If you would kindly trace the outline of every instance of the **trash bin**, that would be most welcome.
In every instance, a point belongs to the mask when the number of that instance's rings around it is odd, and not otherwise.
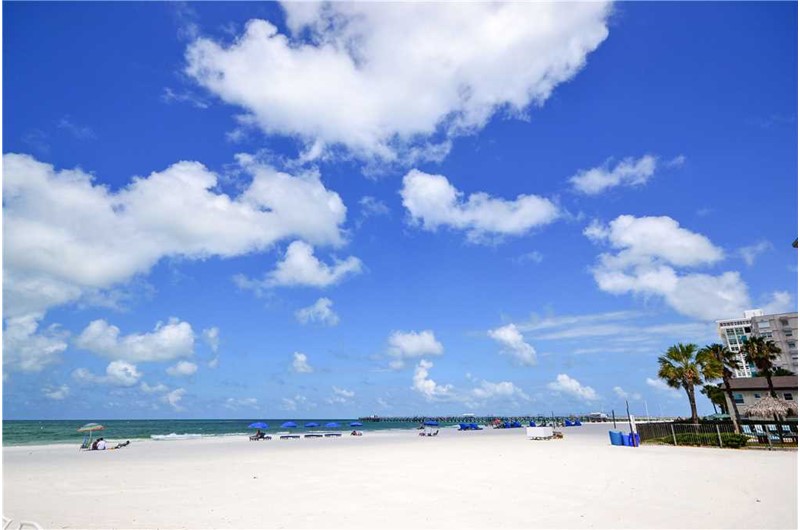
[[[626,445],[635,447],[640,445],[640,438],[638,433],[630,433],[625,437],[627,441]]]
[[[622,432],[616,431],[609,431],[610,441],[612,445],[617,446],[622,446],[623,444],[623,436]]]

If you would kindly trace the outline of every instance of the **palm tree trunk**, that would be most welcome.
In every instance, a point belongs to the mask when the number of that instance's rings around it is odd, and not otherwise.
[[[767,380],[769,390],[772,397],[777,399],[777,395],[774,388],[771,375],[768,368],[764,374]]]
[[[730,383],[729,377],[723,377],[723,381],[726,393],[733,410],[733,414],[731,416],[733,423],[735,433],[740,434],[740,429],[739,425],[741,420],[737,405],[734,399]]]
[[[685,388],[690,403],[692,424],[699,424],[699,418],[698,416],[696,402],[694,389],[694,385],[687,386]]]

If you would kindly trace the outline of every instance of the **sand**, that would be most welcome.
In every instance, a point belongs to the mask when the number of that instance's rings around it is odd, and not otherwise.
[[[607,425],[587,425],[565,429],[564,440],[529,441],[521,430],[462,432],[446,429],[436,438],[419,438],[416,432],[368,433],[360,438],[249,441],[245,438],[215,438],[175,441],[135,441],[123,450],[79,453],[74,446],[3,447],[3,514],[15,520],[32,520],[47,528],[585,528],[797,528],[797,452],[644,446],[639,448],[615,447],[608,444]]]

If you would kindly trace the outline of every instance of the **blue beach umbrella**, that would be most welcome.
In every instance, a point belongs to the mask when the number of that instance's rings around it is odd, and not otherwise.
[[[334,422],[330,422],[324,425],[327,428],[339,428],[340,426],[338,423]]]
[[[254,422],[247,427],[249,428],[264,429],[268,429],[269,427],[270,426],[266,423],[262,422]]]
[[[432,420],[428,420],[424,422],[425,427],[426,426],[439,426],[439,422],[437,421]]]
[[[352,427],[361,427],[363,424],[360,422],[351,422],[350,425]]]
[[[280,426],[283,428],[296,428],[297,426],[296,422],[288,421],[286,422],[285,422]]]
[[[307,428],[319,427],[319,424],[315,422],[308,422],[310,423],[306,423],[305,426]]]

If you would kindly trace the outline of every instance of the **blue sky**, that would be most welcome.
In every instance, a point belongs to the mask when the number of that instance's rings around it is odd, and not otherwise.
[[[627,396],[635,412],[689,415],[686,397],[658,385],[656,359],[671,343],[715,341],[713,319],[737,317],[744,309],[796,310],[798,257],[790,242],[797,236],[797,9],[793,3],[657,3],[470,6],[363,4],[60,4],[10,3],[4,9],[4,330],[3,407],[7,418],[316,417],[458,413],[509,414],[622,410]]]

